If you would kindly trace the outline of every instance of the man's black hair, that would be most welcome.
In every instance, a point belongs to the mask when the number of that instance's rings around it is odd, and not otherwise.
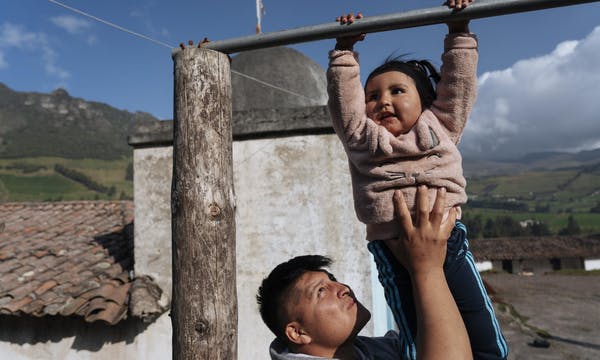
[[[275,335],[283,341],[287,341],[284,332],[284,328],[287,321],[284,317],[284,303],[287,299],[288,292],[299,278],[305,273],[311,271],[322,271],[327,272],[332,280],[336,280],[324,268],[329,266],[333,262],[330,258],[318,255],[305,255],[293,258],[286,262],[282,263],[275,267],[267,277],[263,280],[256,296],[257,302],[259,306],[259,311],[264,322]]]
[[[421,105],[423,110],[429,107],[436,98],[435,85],[440,81],[440,75],[436,68],[427,60],[402,60],[404,55],[391,57],[385,60],[383,64],[374,69],[369,75],[365,83],[365,87],[372,78],[381,74],[392,71],[397,71],[405,74],[413,79],[421,100]]]

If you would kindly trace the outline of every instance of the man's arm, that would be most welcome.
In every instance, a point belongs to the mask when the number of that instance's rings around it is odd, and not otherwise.
[[[429,201],[426,186],[419,186],[417,194],[417,207],[416,220],[414,225],[401,192],[396,190],[394,201],[399,220],[406,234],[398,240],[387,240],[386,244],[399,261],[407,268],[411,276],[417,317],[418,336],[417,341],[417,359],[422,360],[453,359],[472,359],[471,348],[464,323],[448,287],[443,270],[447,240],[454,225],[456,211],[452,209],[446,221],[442,222],[446,190],[442,188],[438,191],[433,210],[429,213]]]

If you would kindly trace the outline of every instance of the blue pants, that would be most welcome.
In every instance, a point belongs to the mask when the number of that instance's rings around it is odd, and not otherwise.
[[[444,270],[449,288],[455,300],[464,322],[468,333],[473,353],[474,359],[506,359],[508,352],[508,348],[497,321],[492,304],[483,285],[482,280],[477,270],[471,253],[468,248],[465,225],[457,221],[448,241],[446,259],[444,265]],[[383,241],[375,240],[368,243],[368,250],[373,254],[378,271],[378,277],[384,289],[386,300],[391,309],[399,329],[400,336],[404,338],[406,346],[404,360],[416,360],[416,348],[414,340],[417,332],[416,314],[412,292],[412,287],[408,271],[397,261]]]

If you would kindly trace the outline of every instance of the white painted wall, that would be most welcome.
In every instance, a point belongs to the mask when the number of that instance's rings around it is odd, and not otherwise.
[[[584,269],[588,271],[593,270],[599,270],[600,268],[600,259],[588,259],[584,260]]]
[[[479,262],[476,262],[476,267],[479,272],[490,270],[492,270],[493,266],[491,261],[483,261]]]
[[[294,256],[305,254],[321,254],[331,256],[335,261],[332,270],[340,280],[349,284],[367,308],[371,308],[371,256],[366,247],[364,227],[355,217],[347,159],[336,135],[315,135],[256,140],[238,141],[233,143],[234,177],[234,188],[236,196],[236,252],[239,322],[238,359],[268,359],[267,347],[273,337],[260,318],[255,301],[256,292],[262,280],[272,268]],[[172,147],[134,149],[135,197],[135,249],[137,274],[158,274],[170,293],[171,257],[166,245],[171,243],[170,220],[170,191],[172,171]],[[164,335],[171,337],[171,327],[163,328]],[[370,324],[363,334],[371,334],[374,327]]]
[[[170,327],[170,316],[164,314],[146,328],[139,322],[125,322],[115,326],[110,326],[103,324],[90,324],[78,319],[55,319],[46,321],[45,319],[23,319],[15,316],[5,317],[0,322],[0,359],[13,360],[103,360],[160,359],[172,359],[170,334],[165,334],[164,330]]]

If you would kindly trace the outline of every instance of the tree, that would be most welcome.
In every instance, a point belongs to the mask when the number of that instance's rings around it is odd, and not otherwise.
[[[551,235],[551,233],[550,229],[547,224],[544,223],[540,221],[535,221],[530,225],[529,224],[528,228],[531,233],[531,235],[536,236],[544,236]]]
[[[133,181],[133,174],[134,172],[133,167],[133,163],[131,162],[129,162],[127,167],[126,169],[125,180],[128,181]]]
[[[488,218],[485,224],[483,231],[483,237],[487,238],[491,238],[498,237],[498,232],[494,220],[490,218]]]
[[[483,233],[483,223],[482,216],[479,214],[473,217],[466,214],[461,221],[464,223],[468,230],[468,234],[469,238],[478,238],[482,237]]]
[[[568,219],[567,226],[559,231],[559,235],[576,235],[581,233],[581,230],[577,222],[573,216],[574,215],[569,215]]]

